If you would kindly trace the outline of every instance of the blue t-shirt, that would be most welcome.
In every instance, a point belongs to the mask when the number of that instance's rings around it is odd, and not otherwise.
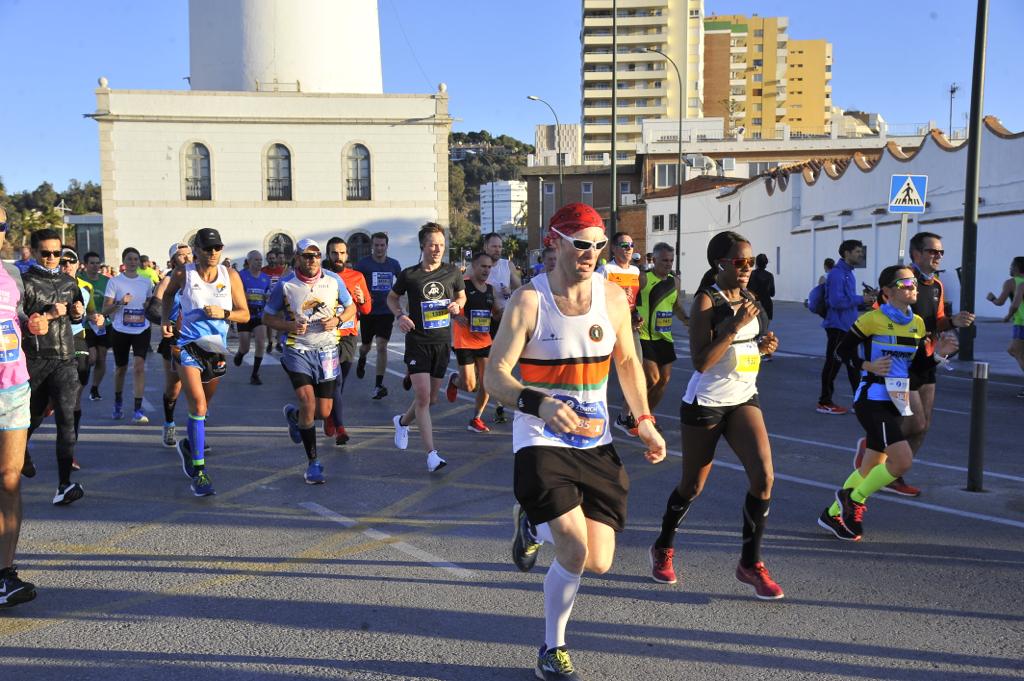
[[[33,258],[26,261],[22,260],[18,260],[14,261],[14,265],[19,269],[22,274],[24,274],[28,272],[36,262]]]
[[[263,311],[270,293],[271,285],[271,279],[270,275],[264,272],[260,272],[257,276],[253,276],[247,267],[241,271],[240,276],[251,318],[262,316]]]
[[[378,263],[371,255],[361,259],[355,264],[355,269],[363,274],[371,293],[372,304],[371,315],[377,315],[392,314],[387,305],[387,297],[397,277],[402,271],[401,267],[397,260],[387,257],[383,263]]]

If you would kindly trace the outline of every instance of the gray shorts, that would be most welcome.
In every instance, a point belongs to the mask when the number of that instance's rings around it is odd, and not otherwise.
[[[25,383],[0,391],[0,431],[28,429],[31,421],[30,406],[31,389],[29,383]]]
[[[337,378],[340,369],[339,362],[338,347],[334,346],[316,350],[301,350],[286,346],[281,354],[281,364],[290,376],[303,376],[311,379],[308,384],[314,385],[333,381]]]

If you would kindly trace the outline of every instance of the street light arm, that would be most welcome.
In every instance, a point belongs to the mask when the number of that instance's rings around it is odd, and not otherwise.
[[[560,122],[557,113],[551,104],[545,100],[535,95],[528,95],[527,99],[545,104],[549,109],[554,117],[556,126],[554,135],[556,146],[556,158],[559,174],[559,191],[558,202],[560,206],[564,199],[563,169],[562,156],[560,148],[559,132]]]

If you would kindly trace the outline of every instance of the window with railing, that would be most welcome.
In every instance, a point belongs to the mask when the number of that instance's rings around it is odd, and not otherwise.
[[[211,200],[211,185],[210,156],[208,148],[200,143],[194,143],[189,146],[186,158],[185,193],[187,200]]]
[[[664,215],[654,215],[652,222],[652,231],[659,232],[664,230]]]
[[[371,196],[370,175],[370,154],[367,148],[360,144],[354,144],[349,151],[347,157],[346,196],[348,200],[370,200]]]
[[[266,160],[267,200],[274,201],[287,201],[292,200],[291,164],[290,153],[287,147],[282,144],[273,144],[268,151]]]

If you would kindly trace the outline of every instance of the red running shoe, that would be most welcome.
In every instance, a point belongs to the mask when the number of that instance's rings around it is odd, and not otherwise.
[[[883,489],[883,491],[901,496],[912,497],[917,497],[921,495],[921,490],[905,482],[902,476],[899,477]]]
[[[655,582],[666,584],[673,584],[677,583],[677,578],[673,566],[674,548],[661,549],[653,545],[649,551],[651,567],[651,575]]]
[[[834,415],[843,415],[847,413],[847,409],[831,403],[818,403],[816,410],[818,413]]]
[[[473,418],[467,426],[467,430],[471,432],[484,433],[490,432],[491,429],[479,418]]]
[[[866,452],[866,438],[862,437],[857,441],[853,463],[854,469],[859,470]]]
[[[350,437],[344,427],[339,425],[336,429],[336,433],[335,446],[341,446],[347,444],[350,439]]]
[[[763,562],[758,562],[749,568],[745,568],[741,565],[737,565],[736,578],[740,581],[754,587],[756,598],[764,600],[775,600],[783,598],[784,594],[781,588],[771,577]]]
[[[323,420],[323,429],[325,436],[332,437],[336,434],[337,430],[336,426],[333,421],[332,417],[328,417]]]
[[[450,376],[445,392],[446,397],[449,402],[453,403],[457,400],[458,390],[457,382],[458,374],[452,373]]]

